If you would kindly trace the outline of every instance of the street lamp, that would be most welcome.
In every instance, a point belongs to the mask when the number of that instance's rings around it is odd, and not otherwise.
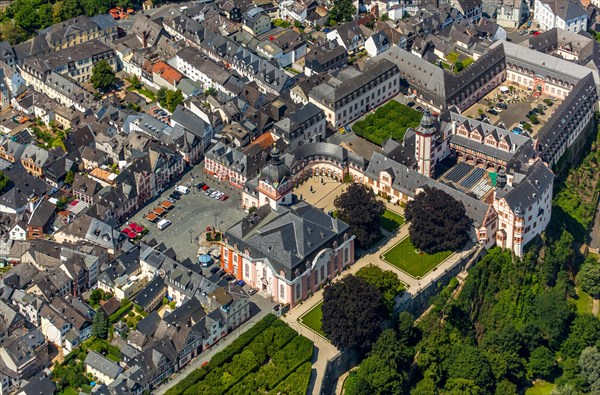
[[[190,238],[190,242],[192,245],[193,241],[192,236],[193,231],[194,230],[190,228],[189,230]]]

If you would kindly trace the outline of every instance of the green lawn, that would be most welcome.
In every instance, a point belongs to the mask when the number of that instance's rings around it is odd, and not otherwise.
[[[555,387],[555,385],[539,379],[533,387],[531,387],[526,391],[525,395],[550,395],[552,391]]]
[[[420,123],[422,116],[420,112],[413,109],[394,100],[380,107],[373,113],[367,115],[365,119],[358,121],[352,126],[352,130],[358,135],[378,145],[387,139],[392,138],[397,141],[402,141],[406,130],[410,127],[417,127]]]
[[[139,94],[146,96],[152,102],[156,101],[156,96],[153,91],[150,90],[146,88],[135,89]]]
[[[578,296],[575,300],[575,304],[577,309],[578,314],[583,314],[587,313],[591,315],[593,302],[591,296],[580,289],[578,287],[576,290]]]
[[[402,225],[403,225],[405,221],[404,217],[390,210],[386,209],[380,220],[380,226],[389,232],[392,232],[398,229]]]
[[[301,323],[308,327],[314,331],[320,334],[321,336],[326,337],[325,333],[321,331],[322,317],[322,311],[321,309],[323,302],[321,302],[315,306],[310,310],[302,316],[300,318]]]
[[[448,251],[441,252],[430,255],[423,253],[417,253],[408,236],[406,238],[384,253],[382,257],[385,261],[395,266],[401,270],[416,278],[418,277],[422,277],[438,265],[452,254],[452,252]]]

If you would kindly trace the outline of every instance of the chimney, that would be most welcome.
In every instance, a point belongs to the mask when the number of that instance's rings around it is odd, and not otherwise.
[[[146,48],[147,46],[147,41],[149,34],[148,32],[144,30],[142,33],[142,42],[143,48]]]

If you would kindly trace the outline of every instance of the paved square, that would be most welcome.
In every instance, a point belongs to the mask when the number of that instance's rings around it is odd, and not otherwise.
[[[208,196],[203,192],[190,187],[190,194],[180,196],[180,200],[174,203],[174,207],[163,217],[173,222],[171,225],[162,231],[157,228],[156,224],[152,223],[143,217],[167,198],[174,190],[174,185],[166,190],[158,197],[150,202],[130,219],[130,222],[136,222],[146,227],[149,231],[143,240],[154,238],[159,242],[163,242],[167,247],[172,247],[177,254],[178,261],[189,258],[196,262],[199,246],[196,240],[205,230],[207,226],[216,226],[223,231],[243,218],[246,214],[240,207],[240,192],[230,187],[228,188],[219,184],[209,176],[198,177],[201,164],[197,166],[192,172],[196,177],[193,182],[197,184],[201,180],[210,186],[224,192],[231,197],[225,201],[217,200]],[[182,178],[183,185],[191,181],[191,177],[189,173]]]

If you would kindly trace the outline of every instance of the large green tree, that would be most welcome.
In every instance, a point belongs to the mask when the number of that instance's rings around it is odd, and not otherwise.
[[[92,83],[94,88],[101,91],[105,91],[110,89],[114,85],[116,80],[115,73],[111,65],[105,60],[101,60],[94,65],[92,72],[92,76],[90,80]]]
[[[372,190],[368,186],[354,183],[349,185],[347,190],[336,198],[334,202],[338,214],[337,218],[347,223],[350,227],[358,242],[362,247],[367,248],[371,246],[373,242],[379,238],[381,231],[379,226],[381,217],[385,211],[385,206],[383,202],[378,200]]]
[[[529,358],[528,366],[529,376],[533,378],[533,377],[537,377],[546,378],[551,374],[553,370],[555,365],[555,361],[554,356],[550,350],[544,346],[540,346],[534,350],[531,354]]]
[[[465,205],[440,189],[425,187],[423,191],[416,195],[414,199],[408,202],[405,211],[406,220],[410,223],[409,232],[410,239],[414,246],[427,253],[433,253],[443,251],[456,251],[463,247],[469,239],[468,233],[471,227],[471,221],[466,214]]]
[[[584,349],[579,359],[579,366],[581,370],[581,374],[585,379],[589,386],[590,392],[595,394],[600,393],[600,353],[596,347],[589,347]]]
[[[356,276],[363,278],[367,282],[381,291],[387,307],[391,310],[393,306],[393,302],[397,295],[399,295],[404,289],[404,288],[398,277],[394,272],[387,270],[383,270],[377,266],[373,265],[368,265],[358,270]]]
[[[589,293],[593,297],[597,299],[600,297],[600,265],[595,258],[589,257],[582,266],[577,276],[577,281],[579,285],[583,291]]]
[[[357,12],[356,8],[352,0],[333,0],[333,6],[330,11],[330,17],[334,20],[338,22],[346,22],[351,21]]]
[[[102,309],[98,309],[94,317],[93,322],[92,331],[92,335],[105,340],[108,336],[109,326],[109,322],[108,318]]]
[[[380,291],[361,278],[349,274],[341,280],[334,283],[325,288],[323,296],[322,315],[322,324],[321,328],[331,342],[340,349],[355,349],[368,350],[371,344],[377,337],[381,330],[381,324],[387,315],[387,311]]]

